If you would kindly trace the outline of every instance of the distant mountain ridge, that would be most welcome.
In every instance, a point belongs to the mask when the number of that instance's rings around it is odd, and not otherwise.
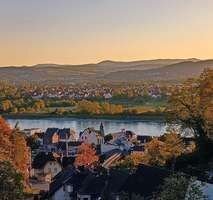
[[[167,59],[145,60],[125,62],[113,61],[108,60],[100,62],[96,64],[70,65],[46,64],[40,64],[32,66],[25,66],[15,67],[17,66],[0,67],[0,74],[1,80],[11,81],[12,82],[19,83],[24,81],[35,82],[47,82],[52,83],[62,82],[67,83],[87,81],[93,81],[100,80],[117,82],[130,81],[157,80],[177,80],[184,79],[197,76],[206,68],[213,68],[213,60],[201,60],[194,58],[189,59]]]

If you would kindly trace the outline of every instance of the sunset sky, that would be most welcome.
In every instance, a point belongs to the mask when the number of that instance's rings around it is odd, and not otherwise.
[[[105,59],[127,61],[131,60],[165,58],[213,58],[213,0],[0,0],[0,66],[17,65],[29,65],[41,63],[77,64],[84,63],[95,63]]]

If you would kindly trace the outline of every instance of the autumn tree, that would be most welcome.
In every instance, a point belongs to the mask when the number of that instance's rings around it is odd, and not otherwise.
[[[38,100],[34,102],[33,108],[37,111],[39,111],[45,108],[45,102],[42,100]]]
[[[116,165],[116,167],[123,168],[133,169],[137,168],[138,165],[142,163],[143,163],[144,159],[143,157],[143,153],[137,152],[133,152],[133,153],[127,156],[122,160],[117,162]]]
[[[12,161],[12,157],[14,153],[13,145],[11,141],[12,131],[8,124],[6,122],[1,116],[0,119],[0,161],[6,161],[4,160]]]
[[[145,145],[145,151],[143,155],[143,161],[145,164],[152,165],[161,166],[165,165],[167,161],[172,161],[172,169],[174,169],[176,160],[177,157],[181,155],[185,151],[185,147],[180,135],[177,133],[175,129],[171,129],[166,132],[161,138],[155,138]]]
[[[163,151],[167,160],[171,160],[172,164],[172,170],[174,170],[176,161],[176,158],[182,154],[185,150],[185,146],[182,140],[181,135],[176,132],[178,131],[174,129],[170,129],[163,135],[162,140],[164,143],[163,147]]]
[[[1,102],[0,107],[3,112],[10,112],[13,107],[12,102],[9,100],[5,100]]]
[[[206,142],[208,141],[208,137],[212,137],[213,133],[212,129],[213,119],[213,70],[205,70],[198,79],[194,80],[189,80],[184,83],[181,87],[176,89],[172,94],[170,98],[167,110],[170,114],[169,119],[172,123],[176,123],[181,124],[183,128],[188,128],[192,129],[196,140],[197,148],[200,152],[205,151]]]
[[[101,107],[100,107],[99,103],[95,102],[88,101],[86,100],[81,100],[83,101],[79,101],[77,104],[77,112],[81,113],[94,114],[100,114]]]
[[[82,166],[89,167],[95,163],[98,162],[99,159],[94,148],[90,144],[82,143],[78,149],[77,156],[75,160],[75,166]]]
[[[1,117],[0,118],[0,160],[1,162],[6,161],[10,162],[16,169],[17,171],[21,173],[24,179],[25,186],[26,186],[26,182],[28,178],[29,157],[29,151],[27,147],[26,142],[23,135],[17,130],[19,129],[11,129],[5,120]]]
[[[12,160],[15,166],[18,170],[23,176],[25,186],[26,186],[29,176],[29,171],[28,171],[30,164],[29,152],[30,152],[25,139],[24,135],[20,132],[18,128],[17,128],[13,130],[12,139],[13,147],[14,151],[13,155]]]
[[[161,166],[165,165],[167,158],[167,156],[165,152],[164,153],[165,148],[164,147],[164,143],[158,139],[156,138],[155,138],[150,141],[150,142],[145,145],[145,151],[143,157],[143,163],[146,164],[154,166]]]
[[[200,84],[201,89],[200,93],[200,97],[201,105],[203,108],[203,115],[205,127],[207,131],[208,136],[212,138],[213,138],[213,70],[207,70],[202,74],[200,79],[202,80]]]

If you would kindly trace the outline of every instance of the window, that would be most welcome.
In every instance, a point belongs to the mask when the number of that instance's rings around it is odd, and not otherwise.
[[[71,185],[67,185],[67,191],[68,193],[72,193],[73,191],[73,186]]]

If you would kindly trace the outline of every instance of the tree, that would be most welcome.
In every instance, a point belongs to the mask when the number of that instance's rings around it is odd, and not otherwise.
[[[82,143],[78,149],[77,156],[75,160],[75,166],[82,166],[89,167],[95,163],[99,160],[95,150],[90,144]]]
[[[165,152],[164,143],[158,139],[156,138],[155,138],[150,141],[150,142],[145,145],[145,151],[143,155],[143,163],[148,165],[157,166],[161,166],[165,165],[167,158],[167,156]]]
[[[209,137],[213,137],[213,99],[213,70],[205,70],[201,76],[201,80],[202,80],[200,84],[201,91],[200,92],[201,106],[204,108],[203,115],[205,122],[205,126]]]
[[[101,107],[99,103],[97,102],[93,102],[85,100],[81,100],[83,101],[79,101],[77,104],[77,112],[81,113],[92,114],[100,114],[101,110]]]
[[[204,194],[203,194],[201,189],[201,185],[197,184],[196,185],[195,179],[191,178],[179,173],[180,174],[173,174],[170,176],[166,178],[165,177],[164,183],[160,188],[161,193],[157,192],[154,195],[153,200],[180,200],[184,199],[191,200],[204,200],[205,198]]]
[[[177,134],[177,131],[174,129],[170,129],[169,131],[164,134],[162,139],[164,143],[164,148],[163,152],[165,153],[166,160],[171,160],[172,162],[172,170],[174,170],[176,161],[176,158],[181,155],[185,151],[184,144],[183,142],[180,134]]]
[[[35,101],[35,102],[33,106],[33,108],[37,111],[39,111],[45,108],[45,102],[42,100],[39,100]]]
[[[183,128],[188,128],[192,129],[195,137],[198,151],[203,152],[205,151],[206,144],[208,140],[208,137],[211,137],[213,132],[212,130],[213,124],[213,108],[213,102],[212,98],[213,94],[213,87],[212,89],[213,81],[213,70],[205,70],[197,80],[189,80],[184,83],[181,87],[176,89],[172,94],[169,100],[169,104],[168,105],[167,110],[170,114],[169,121],[176,123],[181,124]]]
[[[13,144],[14,152],[12,159],[13,162],[17,170],[22,174],[24,182],[24,185],[27,186],[27,182],[29,177],[29,172],[28,170],[30,165],[29,158],[29,152],[30,152],[23,134],[16,128],[15,130],[14,128],[12,135],[12,139],[11,139]]]
[[[15,200],[20,200],[24,199],[22,179],[22,175],[16,171],[14,167],[10,164],[10,162],[3,161],[3,163],[1,160],[0,165],[0,200],[12,200],[17,199]]]
[[[9,100],[5,100],[1,102],[1,106],[0,106],[2,111],[5,112],[10,112],[13,106],[11,101]]]
[[[171,129],[165,133],[160,139],[156,138],[155,138],[145,145],[145,153],[144,151],[142,162],[145,164],[157,166],[161,166],[165,165],[167,161],[172,161],[172,169],[174,170],[176,159],[179,156],[185,151],[184,144],[179,134],[177,134],[175,129]]]
[[[6,161],[4,160],[12,161],[12,156],[14,152],[13,149],[13,145],[11,141],[12,130],[11,130],[9,126],[6,122],[1,116],[0,119],[0,161]]]
[[[108,142],[113,139],[113,138],[112,134],[108,134],[104,136],[104,141],[107,142]]]
[[[38,135],[34,135],[26,137],[27,146],[30,147],[30,148],[32,151],[38,149],[39,145],[40,147],[40,142],[38,140]]]
[[[26,184],[28,177],[29,157],[29,150],[28,150],[24,136],[17,130],[19,129],[11,129],[5,120],[1,117],[0,118],[0,162],[9,161],[17,171],[21,173],[24,179],[24,186],[28,185]]]
[[[143,163],[143,153],[135,152],[127,156],[122,160],[117,163],[116,166],[117,167],[122,168],[135,169],[139,164]]]

